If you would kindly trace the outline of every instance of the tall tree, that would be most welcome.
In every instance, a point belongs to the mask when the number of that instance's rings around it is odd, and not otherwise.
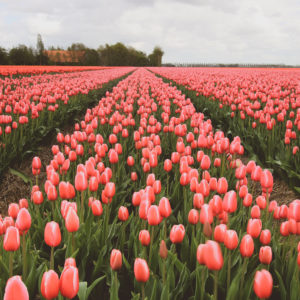
[[[150,65],[153,66],[161,66],[162,62],[162,57],[164,53],[162,49],[160,48],[162,47],[156,46],[153,51],[152,54],[149,55]]]
[[[43,65],[48,63],[47,58],[47,57],[44,52],[45,49],[41,34],[38,34],[37,37],[37,62],[38,64]]]
[[[9,64],[9,61],[7,52],[5,48],[0,47],[0,65],[5,65]]]

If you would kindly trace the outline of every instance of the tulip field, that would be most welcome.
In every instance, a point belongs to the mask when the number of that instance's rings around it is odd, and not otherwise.
[[[300,199],[295,199],[289,203],[271,200],[275,176],[286,175],[291,188],[299,192],[300,182],[300,70],[180,68],[119,68],[93,69],[39,70],[11,73],[2,66],[0,81],[0,158],[3,171],[35,140],[40,129],[57,128],[56,143],[49,146],[53,155],[51,161],[42,161],[38,155],[30,159],[34,179],[30,194],[9,204],[8,211],[0,217],[0,297],[6,300],[25,299],[146,299],[150,300],[263,299],[300,299]],[[72,132],[62,133],[59,128],[79,104],[80,107],[109,82],[117,82],[111,90],[104,92],[94,107],[88,107]],[[46,180],[41,179],[41,172],[46,172]]]

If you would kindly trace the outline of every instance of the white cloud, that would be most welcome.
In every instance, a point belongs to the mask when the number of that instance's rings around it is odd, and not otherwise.
[[[300,4],[298,0],[234,0],[230,1],[208,0],[122,0],[64,0],[41,1],[29,0],[24,1],[16,0],[0,0],[0,45],[8,48],[20,44],[35,45],[37,33],[41,33],[46,47],[51,45],[67,47],[74,42],[81,42],[90,47],[96,48],[100,45],[115,43],[119,41],[148,53],[152,51],[155,45],[161,46],[165,53],[163,62],[225,62],[275,63],[300,64],[299,56],[300,50]]]

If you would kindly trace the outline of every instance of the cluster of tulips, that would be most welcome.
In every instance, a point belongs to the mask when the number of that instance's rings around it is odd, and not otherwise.
[[[9,160],[13,159],[20,153],[31,138],[36,136],[43,131],[56,126],[56,120],[60,120],[69,113],[71,113],[83,104],[87,99],[89,92],[95,90],[99,90],[106,83],[112,80],[123,76],[134,69],[131,68],[107,68],[102,70],[73,72],[58,74],[48,74],[32,76],[25,76],[17,78],[5,77],[0,80],[0,161],[3,168]]]
[[[3,66],[0,66],[0,76],[9,76],[28,75],[32,75],[50,73],[57,73],[74,72],[92,70],[94,70],[105,69],[109,67],[87,66],[31,66],[17,65],[19,66],[11,65],[7,65]]]
[[[299,85],[300,73],[299,69],[254,69],[210,68],[153,68],[151,70],[164,77],[175,82],[179,87],[183,87],[197,108],[205,111],[214,123],[219,123],[227,130],[241,137],[250,156],[254,154],[264,165],[279,169],[284,172],[285,176],[291,178],[291,184],[299,187],[294,188],[299,192],[300,164],[299,138],[300,124],[300,89]]]
[[[26,299],[40,295],[47,299],[61,298],[98,299],[100,294],[105,298],[116,299],[209,299],[270,298],[297,299],[299,292],[299,272],[300,258],[297,237],[300,232],[300,199],[288,204],[279,205],[276,201],[270,201],[273,185],[273,174],[267,169],[263,169],[252,160],[244,164],[240,158],[244,152],[243,141],[237,136],[230,140],[222,131],[215,130],[210,119],[206,119],[203,113],[197,112],[192,102],[175,87],[164,82],[146,69],[140,68],[123,80],[101,99],[96,107],[87,110],[83,120],[75,126],[74,133],[57,135],[57,145],[52,146],[53,159],[49,162],[41,162],[37,156],[32,160],[32,169],[37,184],[33,186],[30,199],[10,204],[7,216],[0,219],[0,233],[3,238],[3,248],[0,252],[0,264],[4,271],[0,275],[0,292],[4,299]],[[39,173],[46,163],[47,178],[46,182],[38,182]],[[252,188],[254,182],[261,187],[262,192],[254,199]]]

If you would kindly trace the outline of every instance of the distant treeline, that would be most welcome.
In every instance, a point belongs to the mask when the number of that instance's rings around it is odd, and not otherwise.
[[[113,45],[109,45],[101,46],[97,49],[88,48],[83,43],[74,43],[66,49],[59,47],[49,47],[47,52],[45,48],[40,33],[37,38],[37,44],[36,48],[19,45],[8,50],[0,46],[0,65],[84,65],[95,66],[99,65],[108,66],[161,66],[162,58],[164,53],[160,47],[156,46],[151,54],[149,55],[132,47],[128,47],[119,42]],[[77,52],[80,55],[76,55]]]
[[[218,67],[247,68],[299,68],[300,66],[300,65],[294,65],[276,64],[241,64],[235,63],[230,64],[212,63],[177,63],[173,64],[169,63],[167,63],[162,66],[184,67]]]

